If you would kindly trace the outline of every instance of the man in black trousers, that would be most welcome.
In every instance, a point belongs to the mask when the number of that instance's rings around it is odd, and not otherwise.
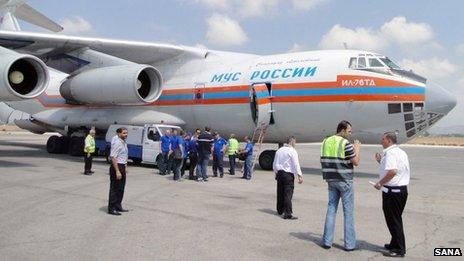
[[[277,186],[277,211],[279,215],[283,214],[283,218],[293,220],[298,218],[293,216],[292,203],[292,199],[294,187],[294,183],[295,175],[297,175],[299,184],[303,183],[303,179],[297,152],[295,148],[296,140],[292,137],[287,140],[287,144],[277,150],[273,164],[273,169],[276,174]]]
[[[123,209],[121,204],[123,198],[126,179],[127,169],[128,149],[126,141],[128,133],[128,129],[121,127],[116,130],[118,138],[113,138],[111,146],[111,151],[110,156],[111,160],[110,173],[110,185],[108,207],[108,214],[115,215],[121,215],[120,211],[121,212],[127,212],[128,210]]]
[[[390,243],[385,244],[385,248],[389,251],[383,254],[389,257],[404,257],[406,250],[406,245],[403,227],[402,214],[406,204],[408,195],[407,186],[410,180],[410,168],[408,156],[403,150],[396,145],[397,139],[395,132],[388,132],[383,135],[381,142],[384,149],[382,155],[376,152],[375,158],[380,165],[380,180],[374,185],[376,189],[382,189],[382,206],[387,225],[391,236]]]

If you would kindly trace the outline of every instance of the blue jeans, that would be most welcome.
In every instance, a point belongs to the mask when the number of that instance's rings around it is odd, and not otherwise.
[[[354,220],[354,192],[353,183],[350,181],[328,181],[328,191],[329,199],[328,206],[325,223],[323,239],[323,244],[327,246],[332,246],[336,215],[339,201],[341,197],[343,207],[344,219],[344,244],[346,249],[352,249],[356,247],[356,240]]]
[[[210,155],[208,154],[205,155],[199,154],[199,161],[197,167],[197,179],[200,180],[202,179],[205,180],[208,178],[207,173],[207,169]]]
[[[252,155],[250,155],[246,157],[244,169],[243,178],[250,179],[251,179],[252,175],[252,170],[253,159]]]
[[[173,179],[175,180],[179,180],[181,177],[181,172],[183,165],[184,159],[174,159],[174,174]]]

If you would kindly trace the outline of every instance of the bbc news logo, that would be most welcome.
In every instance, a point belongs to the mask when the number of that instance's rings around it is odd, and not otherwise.
[[[434,251],[434,256],[462,256],[462,252],[460,248],[435,248]]]

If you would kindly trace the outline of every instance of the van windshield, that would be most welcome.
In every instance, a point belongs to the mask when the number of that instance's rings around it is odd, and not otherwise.
[[[173,129],[177,129],[180,132],[182,129],[179,127],[158,127],[162,135],[166,135],[165,134],[168,129],[171,133]]]

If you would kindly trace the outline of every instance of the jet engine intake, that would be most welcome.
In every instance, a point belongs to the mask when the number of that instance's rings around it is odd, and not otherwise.
[[[152,66],[146,65],[130,64],[125,65],[106,67],[88,70],[75,75],[71,75],[60,87],[60,93],[68,102],[77,104],[100,105],[141,105],[153,102],[157,100],[161,94],[162,90],[162,78],[160,72]]]
[[[49,74],[47,66],[38,58],[34,56],[25,54],[21,54],[2,47],[0,47],[0,101],[17,101],[39,97],[44,92],[48,85],[49,79]]]

